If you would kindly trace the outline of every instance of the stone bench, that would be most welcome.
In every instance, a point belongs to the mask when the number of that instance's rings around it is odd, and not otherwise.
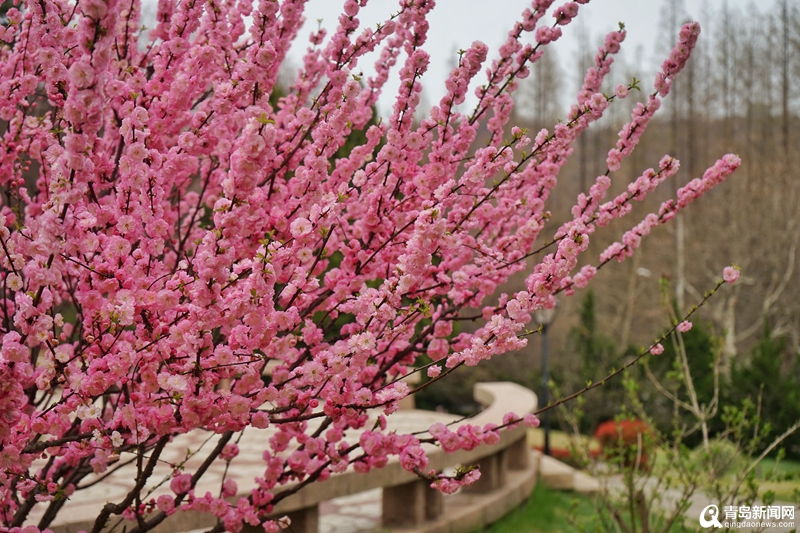
[[[315,482],[277,504],[274,511],[276,517],[289,515],[294,533],[318,533],[319,503],[377,488],[383,488],[383,523],[399,531],[409,527],[414,531],[427,531],[429,527],[453,522],[452,515],[465,524],[496,519],[524,500],[533,489],[538,462],[526,443],[526,427],[521,425],[516,428],[501,430],[499,443],[448,454],[433,445],[425,445],[429,460],[429,469],[441,470],[461,465],[478,465],[481,469],[481,479],[458,495],[444,497],[413,474],[403,469],[395,457],[386,466],[361,475],[352,470],[332,476],[324,482]],[[94,486],[71,495],[69,504],[50,527],[56,533],[76,533],[82,530],[90,530],[99,511],[107,501],[119,501],[128,491],[135,472],[135,465],[127,465]],[[195,494],[218,493],[224,475],[237,480],[242,497],[248,495],[254,479],[264,468],[262,452],[273,430],[248,428],[239,441],[240,453],[231,463],[226,473],[224,462],[216,460],[195,489]],[[467,422],[482,426],[488,423],[502,424],[503,415],[510,411],[523,415],[536,409],[536,397],[533,392],[513,383],[476,383],[473,397],[486,408]],[[167,449],[152,479],[155,485],[159,478],[166,480],[144,499],[156,498],[161,494],[169,493],[170,464],[184,463],[187,450],[212,449],[219,435],[199,430],[175,438]],[[388,429],[406,432],[424,430],[437,422],[449,423],[458,419],[455,415],[406,408],[388,417]],[[214,515],[191,512],[178,512],[160,524],[154,531],[172,533],[209,527],[217,523]],[[202,460],[202,454],[185,461],[186,472],[193,472]],[[470,527],[451,529],[448,524],[445,529],[434,529],[430,531],[467,531]],[[358,437],[358,432],[347,432],[346,439],[353,443]],[[455,509],[465,501],[469,502],[459,511],[449,512],[448,507]],[[27,523],[36,523],[39,517],[33,513]],[[497,498],[502,496],[504,504],[499,506]]]
[[[308,487],[277,505],[274,516],[289,515],[295,533],[318,533],[319,503],[335,498],[381,487],[383,491],[382,502],[382,521],[385,526],[405,527],[423,531],[426,522],[433,524],[442,522],[447,497],[429,487],[428,483],[402,468],[395,457],[384,468],[364,474],[349,471]],[[522,498],[526,498],[534,486],[529,479],[535,479],[536,465],[531,465],[532,455],[527,445],[526,428],[521,425],[516,428],[502,430],[500,441],[493,445],[484,445],[470,451],[462,450],[449,454],[436,447],[428,446],[429,469],[441,470],[461,465],[479,465],[482,477],[474,484],[464,489],[465,494],[490,494],[508,485],[509,471],[534,472],[528,479],[530,487]],[[510,382],[476,383],[473,396],[485,409],[467,422],[481,426],[488,423],[502,424],[503,415],[511,411],[524,415],[536,409],[537,396],[530,390]],[[452,422],[452,416],[416,410],[400,411],[388,419],[389,428],[407,430],[426,426],[440,419]]]

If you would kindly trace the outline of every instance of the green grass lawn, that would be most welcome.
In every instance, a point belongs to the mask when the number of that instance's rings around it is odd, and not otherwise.
[[[581,531],[585,533],[604,533],[608,532],[600,521],[591,496],[570,492],[551,490],[539,482],[528,501],[495,523],[474,533],[577,533]],[[695,530],[690,527],[688,530],[676,522],[669,530],[675,533]],[[578,524],[581,529],[575,527],[568,517]]]
[[[766,476],[774,472],[773,479],[769,481],[759,481],[759,493],[763,495],[766,491],[773,491],[779,501],[791,502],[795,501],[795,491],[800,491],[800,460],[784,459],[777,464],[774,458],[765,458],[756,468],[756,475],[757,479],[762,480]]]
[[[538,483],[530,498],[519,507],[497,522],[475,533],[574,533],[578,531],[567,518],[570,517],[579,523],[587,533],[599,533],[603,530],[598,521],[592,497],[576,493],[552,490]],[[800,477],[778,481],[760,481],[761,493],[772,489],[780,501],[793,501],[792,493],[796,489],[800,489]],[[774,459],[768,458],[761,462],[757,471],[757,478],[761,479],[775,468],[779,477],[800,472],[800,461],[783,459],[776,467]],[[677,524],[672,530],[681,531],[681,527]]]
[[[495,524],[483,529],[479,533],[563,533],[579,531],[569,522],[568,517],[578,522],[587,533],[600,533],[603,529],[598,520],[592,497],[575,493],[551,490],[539,483],[527,501]],[[789,502],[795,501],[794,491],[800,491],[800,460],[783,459],[777,466],[774,458],[766,458],[757,466],[756,475],[762,495],[769,490],[774,492],[778,501]],[[551,431],[551,447],[568,449],[573,436],[557,431]],[[535,447],[543,445],[543,431],[538,427],[528,431],[528,444]],[[585,437],[591,449],[599,449],[599,444],[594,438]],[[740,463],[734,462],[733,469],[745,467],[743,459]],[[671,529],[677,531],[683,530],[681,526],[677,525]],[[771,480],[766,482],[765,478],[774,471]]]
[[[778,463],[776,469],[776,460],[773,458],[767,457],[758,464],[757,469],[757,477],[763,478],[765,475],[774,470],[777,475],[797,474],[800,473],[800,461],[793,459],[783,459]]]
[[[480,531],[487,533],[559,533],[576,532],[575,528],[568,522],[567,517],[571,516],[583,525],[595,516],[595,509],[590,497],[570,492],[557,491],[546,488],[542,483],[538,483],[529,500],[497,522]],[[587,527],[587,531],[592,532],[596,529]]]

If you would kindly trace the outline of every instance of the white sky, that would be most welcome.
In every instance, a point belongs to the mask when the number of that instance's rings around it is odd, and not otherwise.
[[[429,19],[430,27],[428,41],[424,48],[431,56],[431,67],[422,81],[428,103],[437,102],[444,93],[444,81],[455,60],[457,49],[467,47],[475,40],[481,40],[490,46],[490,59],[496,56],[497,47],[502,43],[508,31],[523,9],[531,4],[530,0],[439,0]],[[642,60],[640,76],[650,83],[649,67],[656,62],[654,42],[665,35],[659,28],[659,16],[666,0],[594,0],[581,7],[581,13],[575,21],[564,28],[563,42],[557,43],[558,56],[566,73],[573,79],[575,70],[570,63],[578,49],[577,35],[581,18],[591,38],[589,42],[593,53],[601,36],[617,28],[617,22],[624,22],[629,33],[622,49],[629,58]],[[334,29],[344,0],[309,0],[306,9],[306,25],[301,31],[289,56],[297,66],[307,45],[307,37],[320,18],[330,34]],[[706,29],[713,22],[708,15],[709,7],[716,10],[726,2],[732,9],[744,9],[748,0],[683,0],[684,8],[692,20],[698,20]],[[397,9],[397,0],[371,0],[358,16],[364,26],[372,27]],[[387,114],[393,102],[391,96],[398,85],[394,83],[386,89],[380,103],[381,114]],[[375,56],[363,61],[358,65],[367,75]],[[556,0],[554,7],[563,4],[565,0]],[[390,80],[398,79],[395,71]]]

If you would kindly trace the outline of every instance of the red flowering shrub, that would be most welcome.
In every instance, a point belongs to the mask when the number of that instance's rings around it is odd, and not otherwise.
[[[571,448],[564,448],[551,446],[550,451],[550,456],[568,465],[578,469],[586,468],[585,461],[577,451]],[[587,449],[588,457],[594,459],[600,457],[601,450],[597,449]],[[543,446],[534,446],[533,449],[538,451],[544,454],[544,450]]]
[[[652,431],[644,421],[637,419],[625,419],[623,420],[611,420],[601,423],[595,432],[595,437],[600,441],[602,448],[602,455],[607,459],[612,459],[620,460],[625,467],[632,467],[637,466],[644,469],[648,468],[648,453],[652,448]]]

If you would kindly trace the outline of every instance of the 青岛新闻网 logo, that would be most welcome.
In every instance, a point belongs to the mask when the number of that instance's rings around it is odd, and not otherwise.
[[[701,512],[699,518],[700,526],[704,528],[748,528],[759,527],[763,528],[770,527],[787,528],[794,525],[795,515],[795,507],[791,505],[725,505],[721,513],[719,505],[709,504]]]
[[[705,507],[702,511],[700,515],[699,520],[701,527],[706,528],[712,527],[719,528],[723,528],[722,524],[718,521],[719,512],[719,508],[715,505],[712,504]]]

